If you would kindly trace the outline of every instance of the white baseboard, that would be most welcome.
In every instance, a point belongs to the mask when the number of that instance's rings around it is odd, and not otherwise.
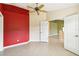
[[[4,49],[11,48],[12,47],[19,46],[24,44],[28,44],[29,42],[30,41],[22,43],[12,45],[10,46],[4,47]]]
[[[57,34],[52,34],[54,35],[48,35],[51,36],[57,36]]]
[[[30,42],[37,42],[41,40],[39,40],[30,40]]]
[[[48,39],[47,41],[41,40],[32,40],[29,42],[47,42],[48,44]]]

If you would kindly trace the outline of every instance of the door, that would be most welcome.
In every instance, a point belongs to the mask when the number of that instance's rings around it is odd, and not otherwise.
[[[69,16],[64,19],[64,47],[69,50],[79,55],[79,16],[77,15],[71,15],[73,16]]]
[[[45,21],[41,22],[41,27],[40,30],[41,28],[40,35],[40,41],[44,42],[48,42],[48,21]]]
[[[4,50],[3,49],[3,17],[1,13],[0,14],[0,51]]]

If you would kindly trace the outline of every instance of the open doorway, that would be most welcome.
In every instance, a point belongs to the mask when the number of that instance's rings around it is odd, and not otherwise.
[[[54,42],[61,43],[63,47],[64,46],[64,20],[52,20],[52,21],[49,21],[49,43],[51,43],[53,41],[53,44]],[[54,40],[54,41],[53,40]]]

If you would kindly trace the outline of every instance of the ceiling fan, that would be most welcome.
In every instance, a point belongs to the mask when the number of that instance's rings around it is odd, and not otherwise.
[[[34,8],[30,6],[26,6],[29,8],[34,10],[29,12],[33,13],[31,12],[36,12],[38,16],[39,14],[39,12],[46,12],[44,13],[48,12],[44,10],[40,10],[45,6],[42,4],[39,6],[37,2],[36,4],[36,8],[35,6]]]

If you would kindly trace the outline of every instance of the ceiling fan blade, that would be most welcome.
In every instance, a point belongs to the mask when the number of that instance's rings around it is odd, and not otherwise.
[[[35,9],[33,7],[27,6],[27,8]]]
[[[36,11],[29,11],[30,13],[34,13]]]
[[[30,11],[30,13],[37,13],[37,15],[39,15],[39,11]]]
[[[37,12],[37,15],[39,15],[39,11],[35,11]]]
[[[47,13],[48,12],[44,10],[40,10],[38,11],[43,12]]]
[[[44,7],[44,5],[40,5],[38,8],[40,9]]]

